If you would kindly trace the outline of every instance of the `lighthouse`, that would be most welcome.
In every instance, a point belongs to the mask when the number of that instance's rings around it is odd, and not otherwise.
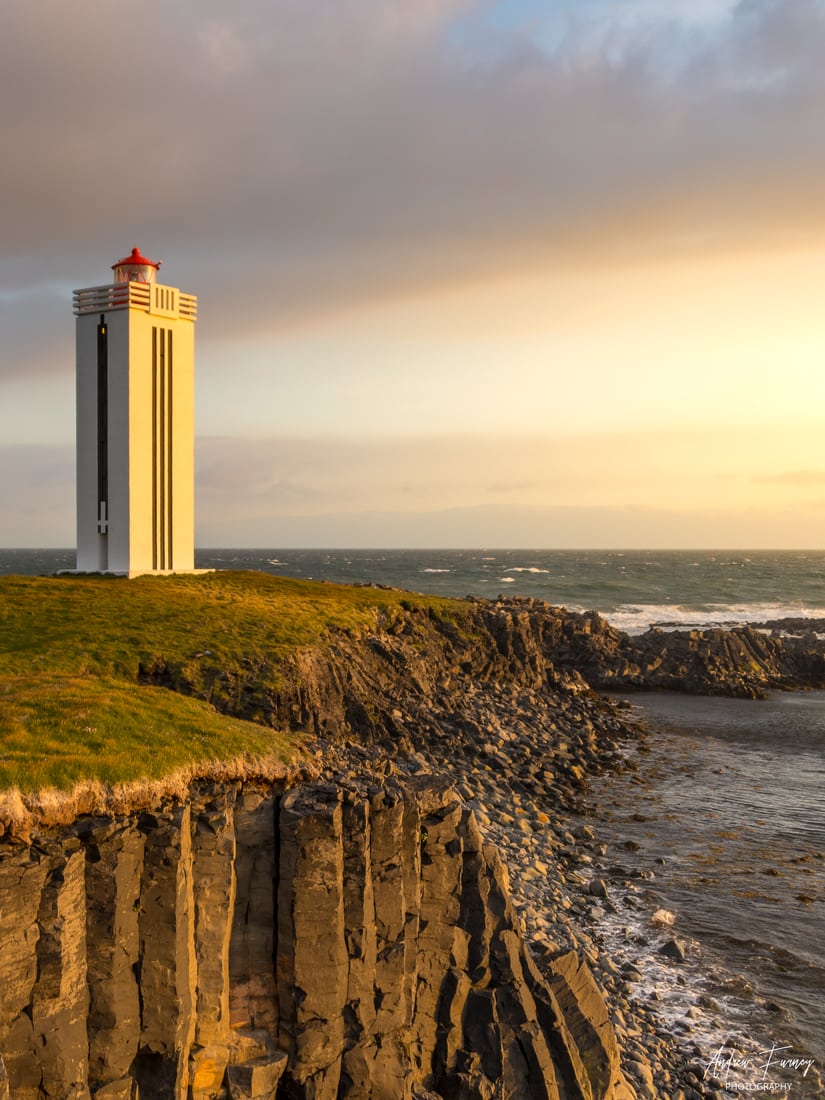
[[[76,341],[77,486],[77,571],[104,572],[130,576],[194,571],[194,331],[197,313],[197,298],[156,281],[161,262],[146,258],[135,246],[129,255],[112,265],[112,282],[75,291]]]

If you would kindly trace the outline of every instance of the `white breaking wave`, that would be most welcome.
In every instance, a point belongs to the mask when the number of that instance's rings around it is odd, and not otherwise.
[[[431,574],[448,573],[452,572],[452,569],[448,568],[422,568],[419,572]]]
[[[551,570],[532,566],[530,567],[510,567],[505,570],[506,572],[540,574],[549,574]]]
[[[615,627],[631,634],[642,633],[652,626],[660,626],[664,628],[683,629],[715,627],[728,627],[785,618],[825,618],[825,611],[775,602],[749,604],[717,605],[701,608],[680,605],[658,604],[647,604],[623,605],[614,610],[601,612],[602,616]]]
[[[650,919],[653,925],[660,927],[670,926],[674,924],[676,918],[673,912],[663,908],[655,910]]]

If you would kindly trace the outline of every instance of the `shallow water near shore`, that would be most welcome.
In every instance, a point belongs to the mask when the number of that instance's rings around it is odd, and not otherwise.
[[[637,874],[641,893],[637,929],[628,934],[650,941],[652,956],[645,969],[648,987],[668,1001],[667,987],[682,984],[680,1008],[671,1013],[675,1024],[691,992],[704,994],[708,1007],[695,1011],[690,1030],[713,1043],[728,1038],[765,1049],[775,1043],[810,1052],[821,1070],[825,1063],[825,692],[774,695],[763,701],[707,698],[665,693],[630,696],[632,711],[652,733],[637,773],[597,780],[591,792],[592,819],[608,848],[607,859]],[[658,956],[658,943],[676,935],[688,940],[688,961],[681,968]],[[628,914],[623,910],[606,935],[627,940]],[[809,1095],[800,1079],[790,1095]],[[650,922],[655,910],[661,910],[659,929]]]

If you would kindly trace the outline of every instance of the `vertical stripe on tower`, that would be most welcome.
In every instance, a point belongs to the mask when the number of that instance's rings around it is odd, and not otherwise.
[[[159,431],[160,451],[159,474],[159,503],[160,519],[159,534],[160,556],[160,570],[166,569],[166,510],[167,506],[166,491],[166,413],[167,390],[166,349],[165,330],[161,328],[159,334],[159,369],[160,381],[159,404]]]
[[[168,374],[167,391],[167,400],[168,404],[167,413],[168,437],[166,462],[167,460],[167,507],[168,511],[167,524],[168,550],[167,557],[168,563],[167,568],[173,569],[173,415],[173,337],[172,330],[168,329],[167,370]]]
[[[98,529],[99,533],[106,533],[108,526],[108,339],[105,316],[101,313],[97,331],[97,504]]]
[[[158,422],[158,383],[157,368],[158,364],[157,345],[157,327],[153,326],[152,333],[152,566],[155,571],[158,567]]]
[[[173,331],[153,326],[152,335],[152,515],[153,569],[173,569]]]

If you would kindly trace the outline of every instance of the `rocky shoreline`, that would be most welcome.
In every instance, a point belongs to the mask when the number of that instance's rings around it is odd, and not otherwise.
[[[581,1096],[648,1100],[722,1100],[724,1082],[708,1070],[710,1056],[687,1030],[677,1033],[662,1020],[654,1000],[642,997],[631,942],[623,959],[612,957],[602,932],[604,920],[639,911],[644,883],[635,878],[630,858],[622,868],[609,864],[605,840],[584,823],[589,779],[624,774],[644,747],[646,732],[619,707],[594,690],[664,688],[755,697],[772,688],[825,687],[825,648],[813,633],[795,639],[747,627],[733,631],[650,632],[635,638],[617,632],[598,616],[573,614],[530,599],[467,602],[467,615],[461,623],[413,609],[364,636],[342,633],[276,668],[260,666],[228,672],[158,659],[141,669],[141,681],[200,695],[230,714],[263,716],[275,728],[304,731],[311,762],[306,772],[344,795],[345,805],[368,804],[381,789],[414,790],[421,784],[450,782],[487,842],[496,845],[509,872],[504,933],[519,932],[529,947],[525,973],[533,966],[560,1006],[580,1052],[592,1051],[588,1086],[578,1074]],[[464,822],[453,852],[446,832],[439,839],[441,857],[476,853],[479,840],[460,812],[448,812]],[[183,796],[140,810],[140,822],[179,813]],[[210,808],[190,810],[205,821],[204,837],[224,829]],[[678,968],[682,949],[677,939],[664,932],[662,945]],[[555,1095],[537,1084],[535,1092],[490,1092],[488,1098]],[[62,865],[54,864],[54,899],[63,890]],[[298,772],[280,785],[283,792],[304,782]],[[469,1083],[461,1097],[489,1099]],[[120,1092],[96,1093],[99,1097],[133,1097],[126,1084]],[[75,842],[65,860],[83,863]],[[34,829],[34,847],[50,848]],[[50,935],[60,940],[59,919]],[[25,1100],[41,1096],[34,1085]]]
[[[657,994],[642,994],[641,953],[633,933],[625,927],[620,948],[604,934],[606,917],[613,925],[646,920],[645,948],[653,941],[660,963],[679,972],[689,948],[668,926],[666,913],[658,926],[646,912],[644,874],[634,871],[632,850],[619,866],[609,858],[607,843],[586,823],[589,780],[637,771],[634,759],[644,758],[648,733],[627,718],[624,709],[590,693],[574,690],[549,699],[526,689],[469,685],[445,705],[430,708],[425,735],[417,739],[415,752],[399,754],[354,742],[343,745],[319,740],[313,748],[324,777],[333,782],[363,781],[364,776],[418,777],[432,773],[448,777],[474,813],[486,837],[497,845],[508,869],[510,892],[522,923],[522,932],[541,971],[552,981],[552,961],[572,951],[586,962],[608,1007],[624,1076],[643,1100],[721,1100],[728,1095],[720,1068],[711,1065],[719,1048],[693,1029],[708,1011],[720,1008],[702,989],[702,979],[684,993],[683,1015],[676,1025],[664,1019]],[[794,1096],[816,1100],[825,1087],[815,1066],[801,1080],[798,1071],[784,1076]],[[728,1070],[723,1076],[745,1088],[753,1076]],[[723,1034],[721,1042],[737,1042]],[[677,975],[679,985],[690,980]]]
[[[526,686],[497,680],[450,679],[427,694],[426,706],[416,694],[398,693],[392,715],[395,737],[376,742],[319,740],[314,751],[326,777],[352,776],[365,769],[399,776],[432,772],[450,777],[504,857],[510,872],[511,892],[523,923],[524,933],[538,963],[572,949],[586,959],[610,1007],[626,1077],[646,1100],[717,1100],[726,1095],[722,1079],[708,1068],[717,1048],[701,1044],[692,1026],[713,1003],[698,989],[677,1029],[663,1020],[655,998],[641,998],[638,952],[627,934],[618,966],[600,930],[606,914],[619,921],[623,910],[636,919],[644,907],[645,880],[633,870],[631,851],[618,867],[608,859],[606,841],[585,824],[588,779],[624,773],[645,753],[646,730],[589,687],[637,689],[674,688],[695,692],[757,698],[770,689],[821,687],[823,644],[806,622],[778,622],[728,631],[650,632],[632,639],[595,616],[560,614],[537,601],[517,598],[497,601],[496,609],[522,629],[509,627],[499,653],[520,650],[521,664],[532,655],[524,637],[540,637],[551,685]],[[684,961],[685,945],[665,926],[649,929],[669,965],[678,969]],[[797,1074],[787,1078],[796,1096],[818,1097],[825,1089],[815,1068],[801,1083]],[[745,1086],[748,1076],[725,1075]]]
[[[640,1098],[690,1100],[722,1098],[721,1081],[706,1077],[698,1048],[681,1040],[658,1021],[654,1005],[641,1006],[634,996],[633,973],[617,967],[601,943],[598,927],[606,908],[617,911],[611,896],[614,888],[597,867],[607,848],[587,826],[575,823],[583,811],[587,777],[628,769],[627,740],[645,737],[640,728],[624,721],[620,711],[587,694],[569,693],[544,701],[533,692],[490,685],[469,688],[446,707],[433,707],[428,716],[429,728],[412,755],[393,755],[354,743],[344,746],[321,742],[314,748],[327,780],[350,781],[367,771],[404,776],[434,772],[448,776],[475,813],[483,832],[499,847],[509,871],[510,887],[527,941],[540,968],[549,975],[551,960],[572,950],[585,959],[606,999],[619,1044],[623,1070]]]

